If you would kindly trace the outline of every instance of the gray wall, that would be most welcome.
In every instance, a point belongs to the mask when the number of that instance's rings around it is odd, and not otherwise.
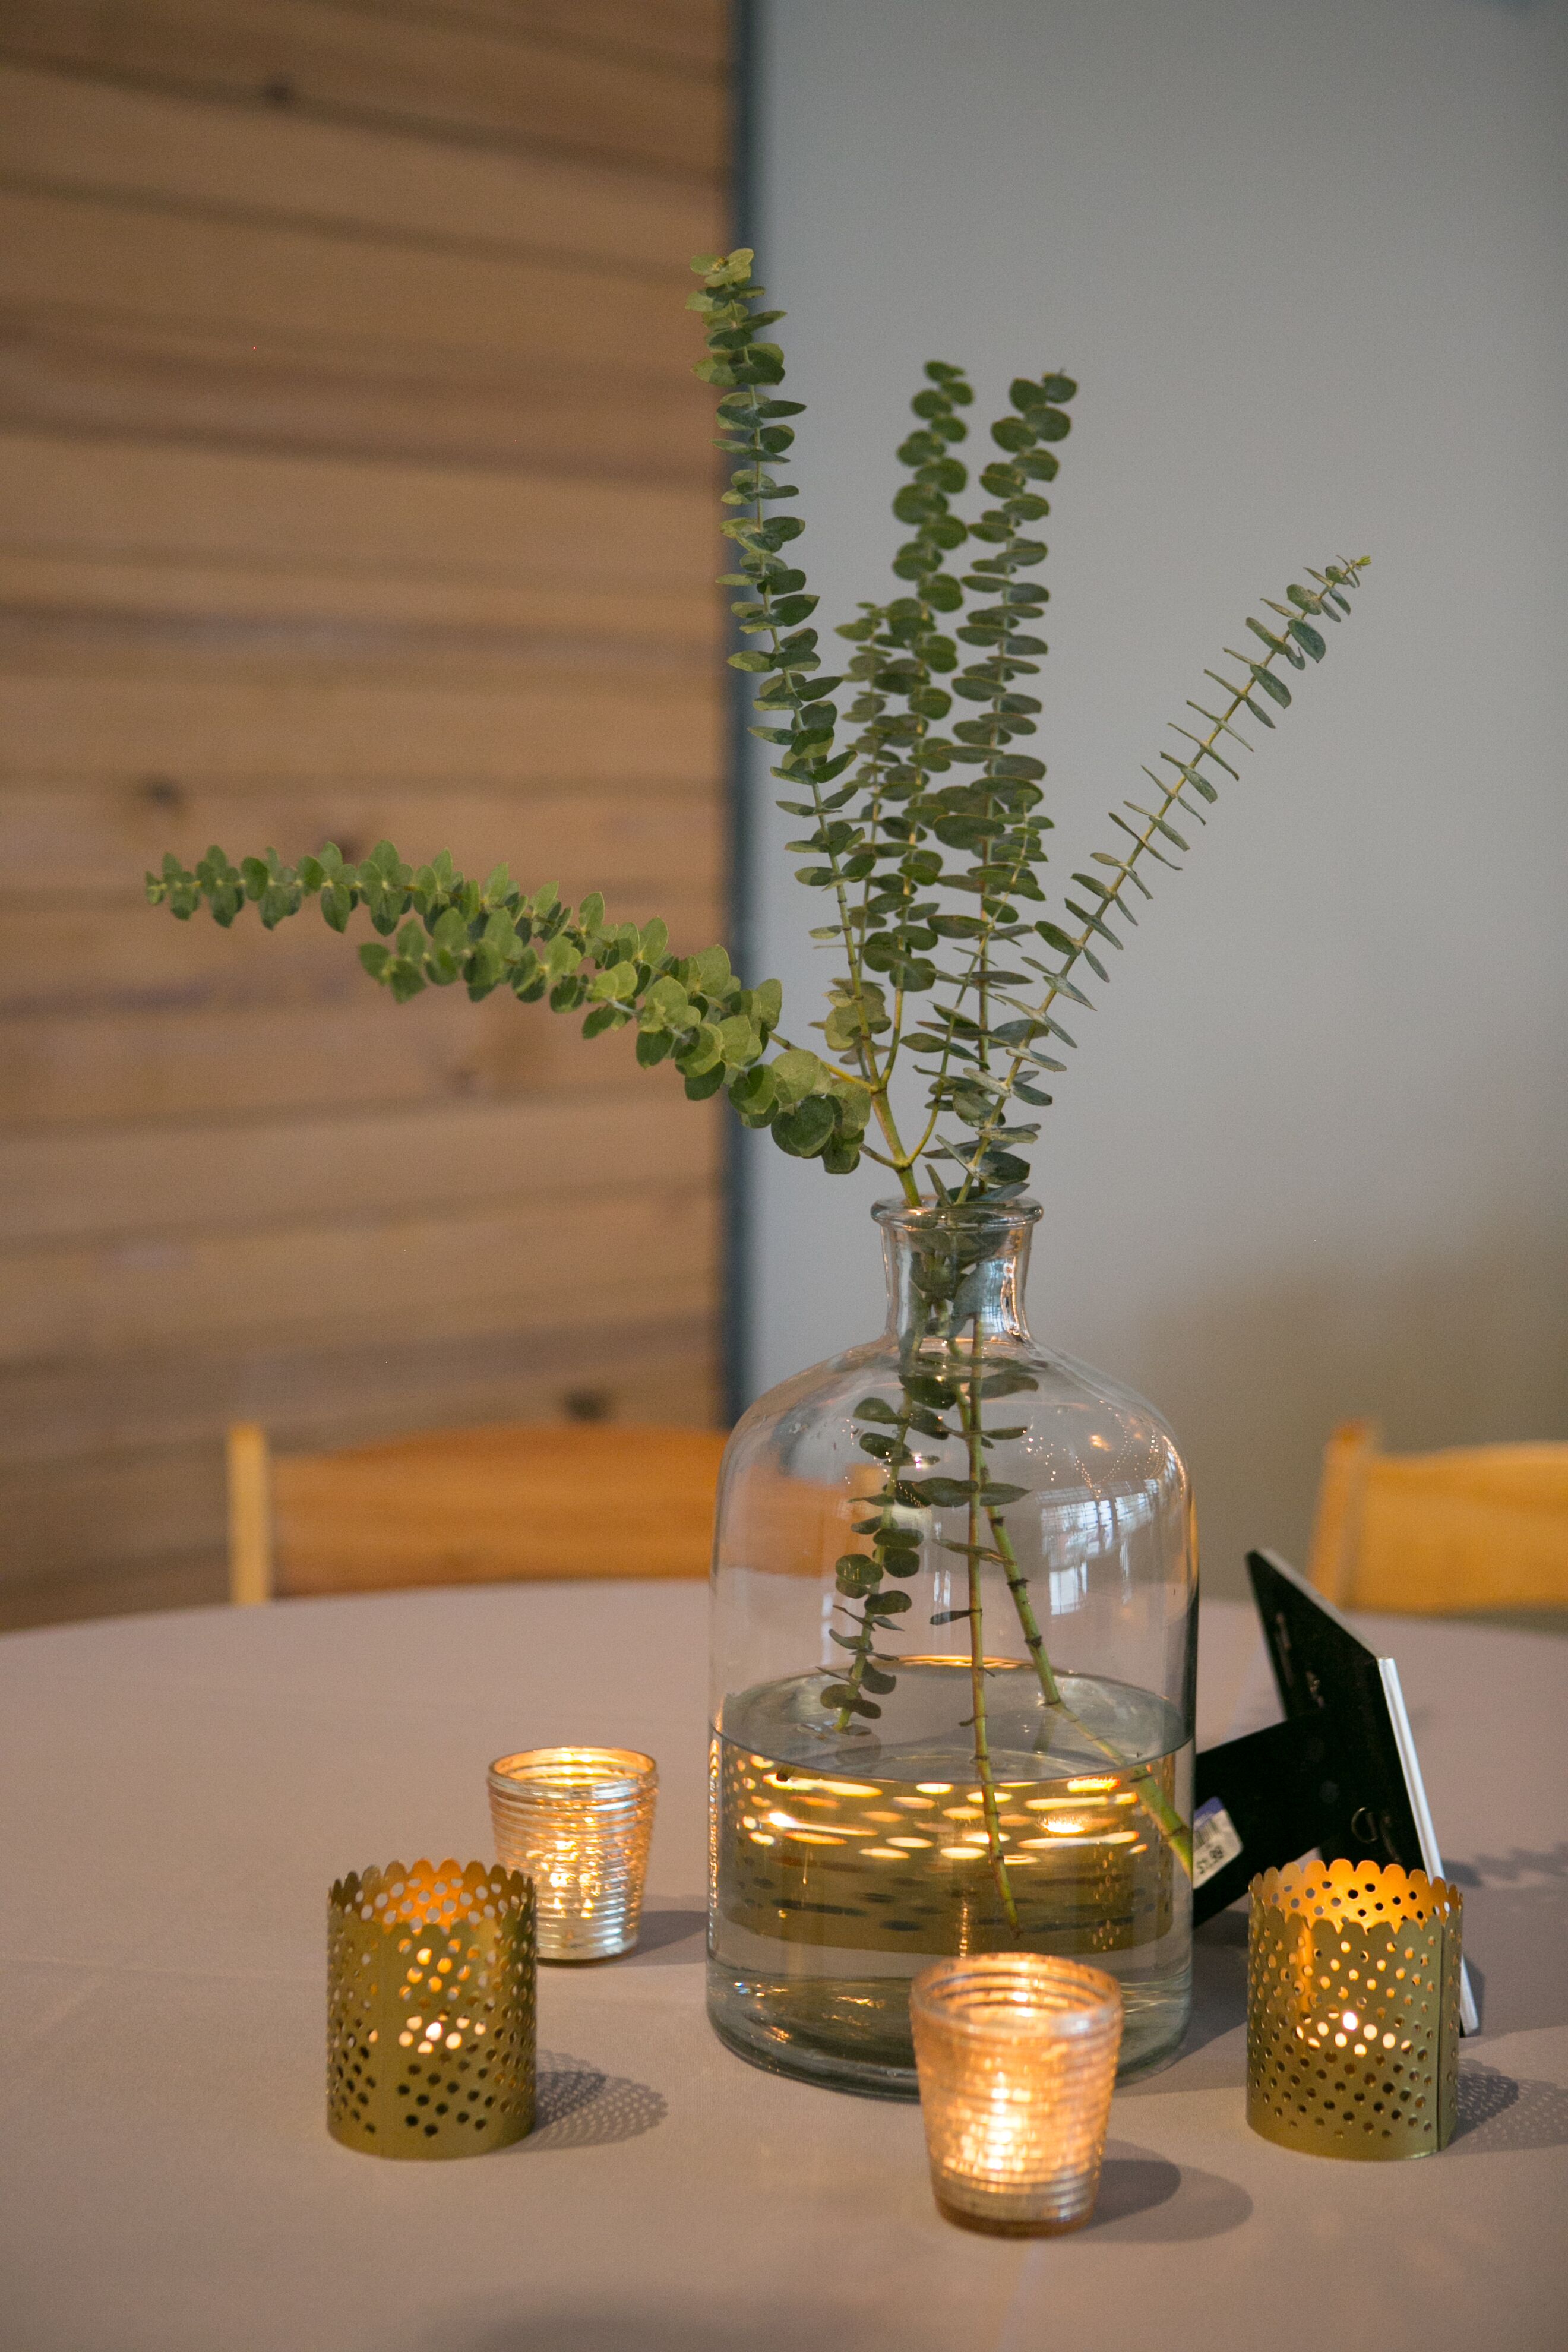
[[[1194,1468],[1209,1588],[1237,1590],[1248,1541],[1303,1551],[1322,1438],[1342,1415],[1375,1412],[1398,1447],[1565,1433],[1565,1043],[1563,416],[1568,26],[1563,9],[1424,0],[761,0],[755,234],[801,398],[804,552],[830,621],[885,586],[896,442],[926,357],[970,364],[987,416],[1017,368],[1067,367],[1083,386],[1052,513],[1043,752],[1064,873],[1106,834],[1105,820],[1258,598],[1339,551],[1375,557],[1353,618],[1142,923],[1046,1120],[1036,1185],[1046,1204],[1030,1298],[1037,1332],[1142,1389],[1171,1419]],[[748,1138],[745,1297],[752,1392],[880,1326],[870,1181],[829,1179]],[[780,972],[795,1005],[826,977],[803,941],[825,902],[795,887],[761,761],[752,772],[752,969]]]

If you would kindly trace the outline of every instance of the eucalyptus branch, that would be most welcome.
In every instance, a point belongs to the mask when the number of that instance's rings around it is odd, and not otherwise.
[[[897,1160],[900,1148],[883,1076],[878,1066],[848,890],[870,865],[858,827],[837,814],[854,791],[828,792],[853,755],[832,753],[838,713],[831,697],[844,680],[820,677],[817,630],[808,625],[817,599],[807,592],[805,572],[781,562],[781,550],[804,530],[799,519],[769,516],[767,505],[797,495],[793,485],[781,485],[767,467],[784,463],[795,432],[783,419],[801,412],[801,404],[770,396],[784,374],[782,351],[758,332],[784,314],[757,308],[766,292],[752,277],[750,248],[725,257],[710,257],[696,264],[703,282],[689,305],[704,316],[709,355],[696,372],[723,390],[718,411],[725,431],[719,446],[748,460],[733,471],[721,502],[751,511],[721,526],[739,548],[740,571],[722,582],[752,592],[731,607],[743,633],[767,637],[766,649],[733,654],[730,666],[762,677],[758,710],[786,717],[785,726],[753,728],[760,739],[783,746],[774,774],[810,791],[810,803],[783,803],[788,812],[815,819],[815,832],[790,846],[814,853],[826,863],[801,870],[799,879],[833,888],[847,969],[849,998],[859,1015],[853,1047],[869,1088],[869,1103]],[[858,1158],[859,1136],[838,1117],[817,1136],[825,1110],[805,1120],[800,1142],[820,1151],[826,1166],[847,1172]]]
[[[983,486],[1004,502],[984,513],[974,535],[998,547],[996,555],[978,559],[964,586],[1001,600],[973,614],[960,635],[969,642],[996,647],[991,659],[963,674],[956,688],[986,706],[984,718],[957,723],[955,760],[981,761],[982,774],[968,796],[952,796],[961,814],[958,839],[973,842],[982,863],[953,884],[979,892],[983,922],[972,982],[977,999],[979,1068],[988,1068],[990,1042],[987,1013],[993,935],[1000,923],[1017,921],[1007,894],[1042,897],[1029,867],[1042,855],[1037,826],[1021,821],[1011,836],[1006,827],[1039,802],[1043,763],[1006,749],[1016,737],[1035,733],[1036,698],[1011,690],[1013,678],[1037,667],[1025,657],[1047,650],[1043,641],[1023,632],[1019,624],[1039,618],[1047,592],[1013,576],[1044,562],[1046,546],[1025,536],[1026,528],[1047,516],[1049,506],[1016,465],[995,464],[982,476]],[[1036,457],[1040,444],[1065,438],[1070,424],[1061,405],[1078,389],[1070,378],[1053,374],[1038,385],[1020,377],[1011,389],[1016,413],[992,427],[1000,446],[1053,476],[1058,463],[1048,448]],[[963,811],[975,811],[971,826],[963,827]]]
[[[957,667],[957,648],[942,633],[938,616],[962,608],[963,590],[944,567],[946,556],[965,541],[967,528],[952,511],[951,499],[966,486],[967,471],[952,452],[968,435],[958,410],[973,404],[973,393],[961,370],[932,361],[910,404],[918,422],[897,453],[912,478],[893,499],[894,516],[915,532],[896,555],[893,571],[914,589],[884,608],[862,606],[868,619],[840,627],[840,635],[868,646],[849,662],[849,674],[864,681],[854,716],[868,721],[864,740],[874,758],[856,781],[871,791],[863,816],[874,859],[890,863],[891,872],[865,882],[859,914],[867,962],[892,978],[896,997],[885,1070],[896,1066],[909,999],[931,988],[938,974],[929,952],[938,945],[937,902],[916,899],[941,877],[942,858],[923,845],[931,821],[930,780],[951,766],[954,746],[931,730],[952,709],[952,697],[938,680]],[[904,707],[887,716],[890,700]]]
[[[602,896],[592,892],[574,911],[552,883],[524,895],[501,865],[482,884],[458,872],[447,853],[416,869],[385,840],[356,866],[333,844],[289,866],[272,850],[234,865],[216,845],[191,871],[171,854],[146,880],[147,897],[186,921],[205,904],[224,929],[252,904],[268,930],[297,914],[313,898],[330,928],[342,933],[363,907],[379,938],[358,950],[365,972],[403,1004],[426,991],[461,982],[476,1003],[504,987],[524,1004],[545,1000],[556,1013],[582,1013],[587,1037],[635,1025],[637,1061],[646,1068],[671,1060],[690,1099],[706,1099],[724,1087],[742,1121],[772,1127],[787,1150],[802,1125],[854,1136],[865,1125],[867,1088],[809,1052],[775,1039],[783,991],[776,979],[749,989],[733,971],[721,944],[688,958],[670,953],[665,922],[608,924]]]
[[[1172,723],[1195,748],[1188,758],[1163,751],[1158,757],[1175,771],[1175,782],[1163,782],[1147,769],[1160,802],[1152,812],[1127,803],[1145,822],[1135,831],[1113,810],[1110,820],[1128,835],[1133,845],[1123,855],[1096,850],[1090,859],[1114,875],[1110,882],[1080,870],[1071,876],[1090,905],[1066,899],[1066,909],[1082,927],[1075,935],[1047,920],[1034,928],[1062,960],[1056,970],[1034,964],[1048,983],[1037,1003],[1021,1006],[1023,1035],[1016,1041],[995,1106],[967,1155],[959,1154],[966,1173],[956,1198],[963,1202],[984,1189],[986,1158],[1005,1113],[1005,1103],[1027,1066],[1059,1071],[1064,1066],[1039,1052],[1035,1040],[1048,1034],[1072,1048],[1076,1042],[1054,1016],[1057,1001],[1064,995],[1087,1007],[1089,1003],[1070,975],[1085,961],[1102,982],[1110,976],[1091,945],[1096,939],[1121,949],[1125,943],[1109,927],[1112,912],[1135,922],[1122,895],[1129,881],[1152,897],[1139,866],[1142,859],[1172,865],[1154,843],[1157,835],[1185,853],[1189,845],[1169,821],[1175,809],[1203,823],[1202,814],[1183,795],[1188,790],[1213,804],[1219,790],[1199,763],[1206,760],[1234,778],[1237,772],[1216,749],[1221,734],[1251,750],[1231,723],[1242,709],[1270,730],[1275,723],[1254,696],[1264,693],[1281,708],[1289,707],[1292,695],[1272,667],[1279,656],[1300,670],[1323,658],[1327,642],[1311,622],[1320,615],[1337,622],[1351,610],[1346,594],[1371,559],[1362,557],[1308,575],[1321,584],[1312,591],[1293,583],[1287,590],[1288,606],[1264,600],[1287,624],[1283,637],[1252,617],[1247,625],[1265,648],[1262,659],[1233,653],[1229,656],[1247,672],[1240,686],[1209,672],[1223,688],[1227,706],[1221,714],[1202,713],[1211,720],[1207,734],[1200,738]]]

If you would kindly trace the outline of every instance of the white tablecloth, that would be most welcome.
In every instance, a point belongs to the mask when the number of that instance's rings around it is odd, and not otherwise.
[[[1202,1932],[1194,2032],[1177,2064],[1117,2098],[1099,2218],[1076,2238],[1034,2242],[980,2239],[939,2221],[927,2185],[918,2108],[838,2096],[752,2071],[721,2048],[703,2019],[704,1592],[697,1587],[570,1585],[467,1591],[139,1618],[0,1639],[0,2341],[9,2352],[1201,2352],[1337,2344],[1560,2352],[1568,2339],[1563,2231],[1568,2158],[1568,1853],[1564,1838],[1568,1643],[1393,1619],[1372,1627],[1400,1661],[1446,1857],[1467,1886],[1467,1947],[1484,1988],[1484,2033],[1464,2047],[1461,2134],[1441,2158],[1390,2166],[1334,2163],[1277,2149],[1244,2123],[1243,1920],[1231,1913]],[[437,2167],[377,2162],[331,2143],[323,2126],[324,1901],[335,1874],[394,1858],[490,1855],[483,1768],[502,1751],[570,1739],[637,1745],[659,1758],[662,1788],[644,1948],[623,1963],[541,1972],[543,2126],[514,2149]],[[1255,1638],[1247,1612],[1220,1605],[1206,1614],[1199,1696],[1204,1742],[1240,1727]]]

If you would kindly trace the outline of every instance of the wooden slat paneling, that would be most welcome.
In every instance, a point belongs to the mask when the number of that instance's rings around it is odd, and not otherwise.
[[[677,183],[637,169],[582,164],[555,155],[429,145],[418,139],[110,84],[0,64],[0,153],[9,183],[183,205],[198,214],[290,221],[320,229],[377,231],[432,248],[446,241],[468,251],[510,248],[554,262],[649,273],[679,304],[689,288],[689,257],[723,238],[722,197],[717,186]],[[210,301],[221,289],[198,289],[198,298]]]
[[[725,9],[713,0],[15,0],[0,18],[0,1624],[220,1597],[223,1431],[232,1418],[261,1418],[284,1446],[329,1447],[424,1427],[589,1412],[701,1423],[716,1413],[720,1124],[668,1071],[637,1071],[626,1034],[590,1042],[545,1009],[435,991],[398,1009],[311,910],[270,939],[248,917],[231,935],[144,907],[140,875],[167,849],[368,847],[385,834],[416,857],[447,845],[472,871],[507,856],[521,884],[605,888],[618,917],[662,916],[692,951],[721,935],[722,686],[710,404],[689,379],[689,253],[722,243]]]
[[[274,1344],[373,1307],[392,1316],[391,1344],[405,1321],[437,1338],[457,1330],[478,1337],[525,1322],[557,1326],[573,1317],[607,1323],[618,1314],[676,1318],[686,1309],[691,1283],[713,1273],[714,1226],[703,1188],[647,1180],[628,1190],[612,1155],[600,1163],[600,1186],[557,1165],[524,1167],[516,1203],[215,1235],[12,1252],[6,1265],[7,1315],[0,1334],[0,1361],[15,1363],[58,1354],[95,1355],[147,1346],[230,1339],[239,1331]],[[605,1214],[615,1217],[616,1250],[603,1247]]]
[[[451,14],[444,23],[390,8],[314,5],[312,0],[10,0],[0,27],[0,47],[9,55],[175,89],[262,100],[446,135],[531,142],[548,151],[637,163],[700,183],[719,177],[723,161],[726,110],[721,80],[712,71],[621,51],[603,39],[568,47],[563,24],[552,38],[499,32]]]
[[[43,1575],[19,1576],[0,1585],[0,1613],[6,1630],[149,1612],[213,1605],[226,1600],[228,1588],[225,1549],[219,1541],[190,1553],[162,1553],[148,1563],[114,1559],[84,1565],[75,1559],[66,1545],[47,1536],[35,1549],[56,1565]]]
[[[407,463],[515,469],[521,450],[534,467],[605,481],[709,483],[714,467],[709,419],[694,417],[687,382],[644,376],[609,369],[589,375],[536,355],[505,361],[481,352],[425,352],[416,345],[276,334],[239,322],[215,326],[39,305],[0,304],[0,428],[174,441],[308,455],[371,457]]]
[[[607,673],[596,689],[591,676],[531,677],[523,663],[499,664],[485,676],[420,685],[394,667],[375,679],[330,664],[270,666],[216,677],[174,665],[160,677],[145,660],[120,673],[14,670],[0,682],[0,779],[123,777],[174,772],[214,783],[290,778],[328,783],[457,781],[468,788],[574,783],[579,789],[711,782],[721,756],[719,697],[706,680]]]
[[[410,1113],[381,1110],[278,1123],[249,1120],[206,1126],[123,1127],[99,1132],[95,1150],[113,1161],[113,1191],[96,1181],[74,1135],[0,1138],[0,1241],[8,1246],[100,1243],[402,1214],[440,1204],[465,1206],[506,1200],[577,1163],[589,1170],[613,1168],[679,1185],[707,1185],[715,1174],[718,1138],[713,1121],[694,1117],[668,1087],[651,1083],[637,1094],[536,1098],[525,1107],[479,1106]]]
[[[582,369],[614,367],[629,376],[680,380],[689,372],[691,328],[674,293],[641,274],[616,274],[526,257],[391,244],[380,237],[287,228],[47,192],[0,187],[0,300],[134,313],[155,322],[220,324],[243,320],[268,332],[368,341],[504,358],[531,357]]]
[[[588,480],[273,457],[0,435],[0,543],[137,559],[152,554],[352,569],[389,568],[407,572],[660,593],[668,586],[687,592],[704,579],[718,544],[710,502],[700,489],[660,486],[635,488]]]
[[[271,1347],[250,1338],[0,1368],[0,1464],[10,1469],[216,1441],[233,1419],[258,1419],[286,1445],[304,1448],[353,1443],[404,1430],[596,1412],[603,1415],[691,1423],[712,1420],[716,1405],[710,1321],[706,1313],[642,1322],[623,1310],[608,1324],[585,1320],[474,1336],[459,1331],[438,1339],[406,1330],[393,1348],[363,1313],[293,1346]],[[672,1375],[661,1409],[647,1410],[658,1389],[638,1385],[655,1366]],[[26,1564],[0,1549],[0,1580],[26,1575]]]
[[[287,564],[256,566],[237,558],[204,563],[154,555],[145,560],[5,547],[0,538],[0,636],[42,643],[49,631],[78,623],[97,630],[101,643],[105,623],[125,638],[156,630],[176,642],[290,643],[303,650],[331,643],[344,655],[488,647],[537,662],[616,658],[631,667],[687,667],[710,679],[714,621],[711,596],[677,584],[653,597],[630,586],[550,585],[450,574],[424,578],[384,571],[303,569]]]
[[[121,1569],[191,1549],[216,1546],[223,1528],[223,1466],[221,1451],[206,1440],[184,1445],[148,1448],[125,1456],[104,1454],[68,1464],[35,1463],[0,1475],[0,1517],[6,1528],[6,1573],[0,1584],[0,1597],[10,1581],[28,1582],[27,1568],[48,1559],[68,1560],[74,1570]]]
[[[440,20],[463,21],[501,31],[522,32],[572,43],[586,50],[602,49],[720,74],[728,57],[728,10],[721,0],[378,0],[378,5]]]

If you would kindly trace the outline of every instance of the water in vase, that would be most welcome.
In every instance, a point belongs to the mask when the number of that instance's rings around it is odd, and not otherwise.
[[[1140,1792],[1140,1766],[1184,1819],[1190,1817],[1192,1751],[1174,1707],[1153,1694],[1101,1677],[1062,1675],[1060,1710],[1047,1708],[1031,1669],[1010,1661],[987,1662],[987,1707],[1004,1856],[1019,1926],[1008,1923],[993,1868],[962,1693],[966,1661],[905,1661],[897,1735],[849,1742],[833,1736],[818,1695],[828,1675],[810,1673],[754,1688],[729,1702],[715,1737],[710,2014],[723,2040],[753,2062],[873,2095],[913,2096],[917,2090],[908,2013],[908,1980],[931,1958],[982,1950],[1035,1950],[1081,1958],[1118,1978],[1125,1999],[1122,2079],[1163,2063],[1182,2040],[1190,2004],[1190,1884]]]

